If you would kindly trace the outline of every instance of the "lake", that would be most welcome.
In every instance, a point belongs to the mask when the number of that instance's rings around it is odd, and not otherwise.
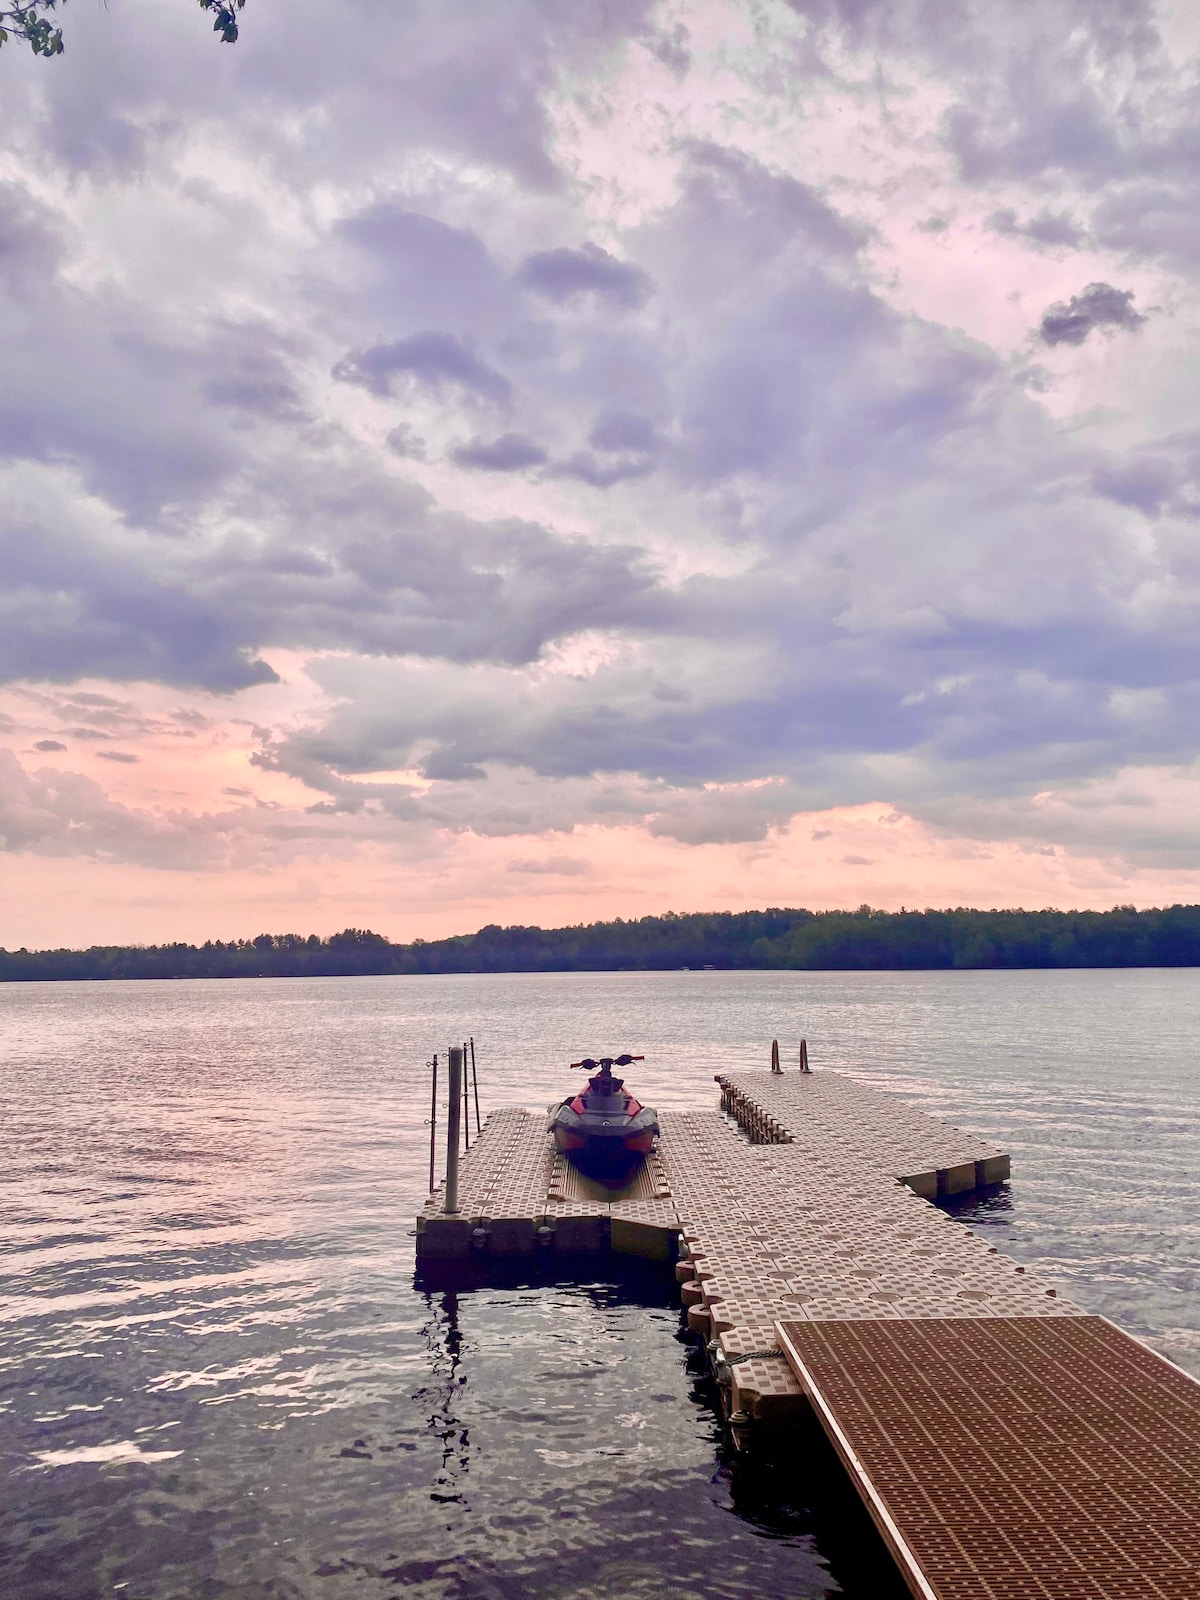
[[[1105,1314],[1200,1376],[1200,1069],[1200,973],[1186,969],[967,973],[625,973],[0,986],[0,1593],[24,1600],[414,1596],[418,1600],[807,1596],[883,1600],[891,1584],[821,1438],[802,1436],[785,1460],[732,1458],[694,1351],[682,1336],[674,1282],[655,1271],[598,1272],[590,1283],[511,1280],[465,1293],[432,1292],[414,1283],[412,1225],[428,1181],[429,1056],[470,1034],[476,1039],[482,1105],[545,1105],[579,1083],[566,1066],[584,1054],[644,1052],[629,1085],[659,1109],[715,1107],[714,1072],[766,1064],[774,1036],[788,1065],[806,1035],[813,1065],[850,1071],[1012,1151],[1013,1183],[955,1211],[1019,1261],[1034,1263],[1084,1309]]]

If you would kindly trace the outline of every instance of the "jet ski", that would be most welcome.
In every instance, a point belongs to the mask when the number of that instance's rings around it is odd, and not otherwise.
[[[615,1058],[585,1059],[571,1067],[591,1072],[586,1089],[553,1109],[551,1127],[556,1147],[588,1176],[615,1178],[625,1176],[651,1149],[660,1129],[654,1109],[642,1106],[612,1072],[613,1066],[624,1067],[645,1057],[624,1054]]]

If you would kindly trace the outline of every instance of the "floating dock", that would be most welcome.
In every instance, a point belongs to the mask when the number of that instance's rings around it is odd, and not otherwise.
[[[744,1437],[816,1413],[917,1600],[1200,1600],[1200,1384],[1105,1319],[1089,1315],[928,1202],[1006,1180],[1008,1155],[838,1072],[744,1072],[719,1078],[721,1111],[662,1114],[658,1149],[620,1190],[585,1179],[553,1149],[545,1113],[494,1112],[462,1161],[458,1215],[447,1216],[436,1193],[418,1218],[418,1264],[608,1251],[675,1261],[689,1326],[705,1340],[733,1427]]]

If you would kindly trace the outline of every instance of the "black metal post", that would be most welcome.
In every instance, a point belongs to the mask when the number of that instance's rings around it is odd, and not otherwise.
[[[462,1047],[464,1067],[463,1078],[463,1094],[464,1148],[469,1151],[470,1141],[470,1129],[469,1084],[466,1069],[467,1050],[465,1042]]]
[[[430,1151],[429,1192],[433,1192],[435,1188],[436,1138],[436,1121],[438,1085],[438,1058],[436,1052],[432,1061],[432,1097],[430,1127]]]
[[[481,1131],[481,1124],[475,1054],[473,1035],[469,1039],[471,1076],[473,1087],[477,1129],[477,1136]]]

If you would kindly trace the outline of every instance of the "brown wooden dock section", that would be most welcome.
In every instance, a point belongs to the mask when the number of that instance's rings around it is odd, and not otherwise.
[[[435,1194],[417,1222],[420,1261],[606,1250],[674,1259],[690,1325],[704,1339],[736,1428],[783,1427],[813,1408],[917,1597],[942,1600],[1200,1600],[1200,1384],[1103,1319],[1088,1315],[927,1201],[1008,1177],[1008,1155],[837,1073],[763,1073],[719,1078],[722,1112],[664,1114],[657,1153],[626,1189],[615,1193],[582,1178],[552,1150],[543,1114],[495,1112],[463,1163],[459,1218],[445,1217]]]

